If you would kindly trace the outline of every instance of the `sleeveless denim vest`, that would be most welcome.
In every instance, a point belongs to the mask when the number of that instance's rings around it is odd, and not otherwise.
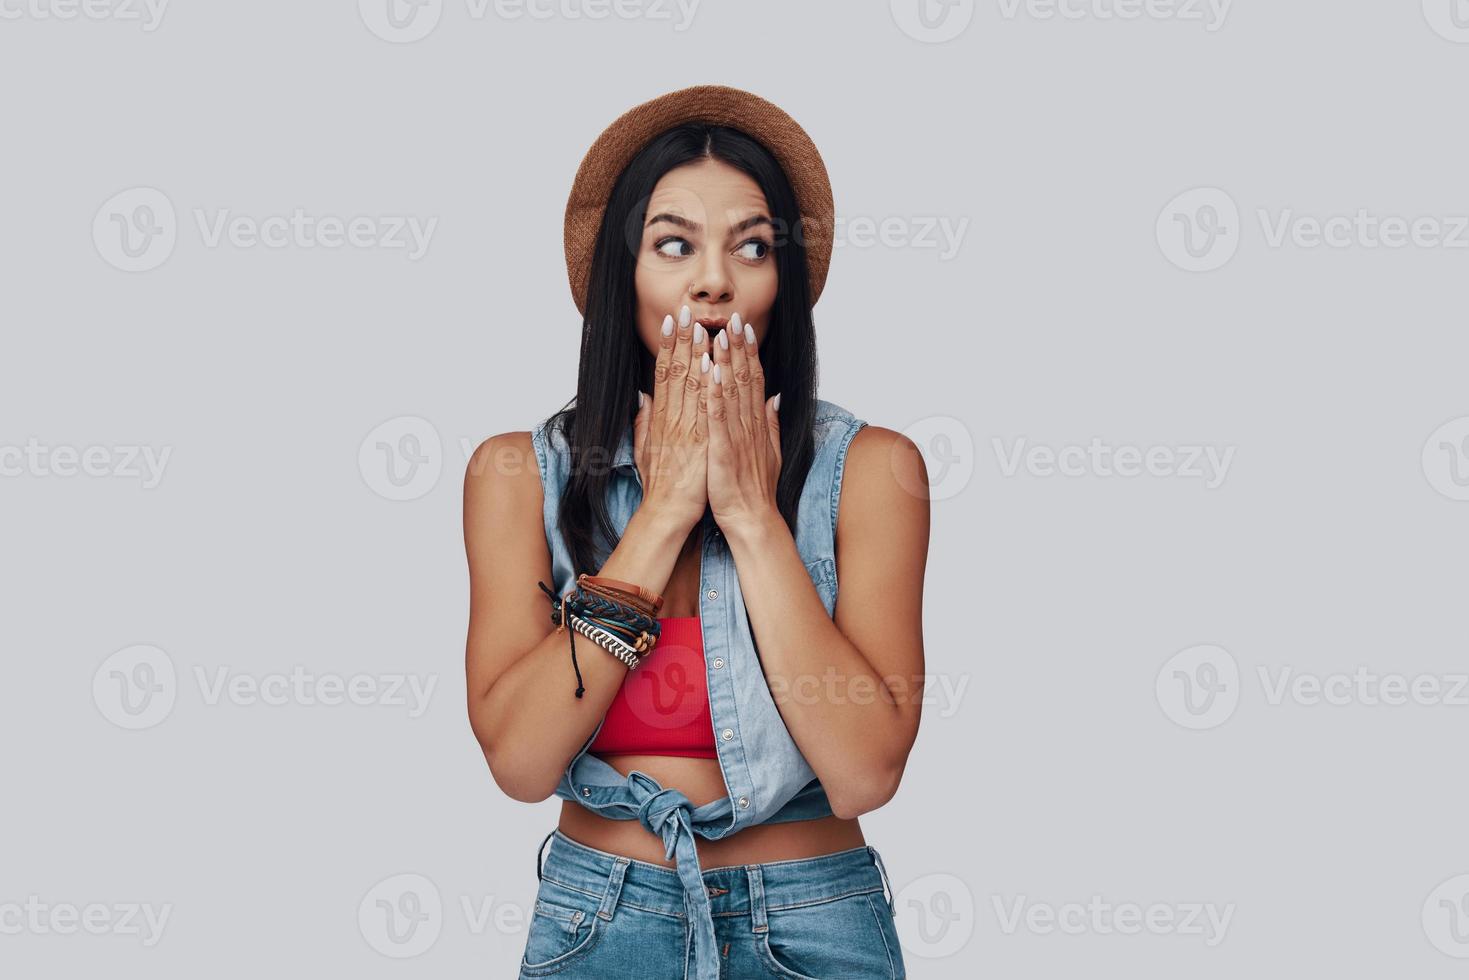
[[[733,556],[715,523],[707,525],[700,556],[699,608],[709,700],[717,756],[729,794],[695,808],[679,790],[665,788],[645,773],[634,771],[626,777],[587,750],[603,727],[601,721],[570,763],[554,793],[611,819],[636,819],[665,843],[666,858],[675,859],[693,929],[697,980],[718,980],[713,922],[692,835],[717,840],[753,825],[820,818],[832,813],[824,790],[790,735],[776,707],[758,659]],[[814,456],[798,505],[795,544],[829,617],[836,603],[835,534],[844,463],[851,439],[867,423],[831,401],[818,400],[814,425]],[[544,492],[544,526],[552,560],[552,588],[560,596],[575,588],[576,571],[556,523],[559,503],[570,476],[570,456],[564,432],[549,427],[547,418],[531,432]],[[633,454],[632,425],[627,426],[613,457],[607,499],[611,522],[620,535],[642,500],[643,488]]]

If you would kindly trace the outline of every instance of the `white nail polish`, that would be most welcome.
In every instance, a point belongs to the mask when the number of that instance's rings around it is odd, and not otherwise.
[[[751,325],[747,323],[744,328],[744,334],[746,343],[752,347],[755,343],[755,334]]]
[[[703,353],[701,363],[701,373],[708,373],[711,366],[711,359],[707,351]]]
[[[738,332],[741,330],[743,321],[739,313],[733,313],[729,322],[729,328],[734,331]]]
[[[718,341],[723,349],[727,350],[729,349],[728,330],[724,331],[721,331],[718,337]]]
[[[662,332],[663,336],[667,336],[672,335],[674,320],[671,314],[670,315],[666,315],[662,325]]]
[[[720,371],[720,366],[718,362],[715,362],[713,368],[714,377],[713,378],[714,382],[719,383],[721,382]]]
[[[691,310],[686,304],[681,308],[678,323],[680,328],[687,327],[691,319]]]
[[[694,324],[693,343],[698,344],[702,342],[704,338],[704,329],[701,323]]]

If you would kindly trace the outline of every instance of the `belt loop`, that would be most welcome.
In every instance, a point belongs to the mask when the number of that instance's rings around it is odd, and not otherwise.
[[[886,900],[891,914],[896,918],[895,903],[895,896],[880,856],[874,847],[867,844],[866,848],[873,858],[880,873],[887,896]]]
[[[630,863],[629,859],[619,856],[614,859],[613,866],[609,875],[603,898],[596,914],[605,921],[611,921],[618,902],[625,875]]]
[[[546,844],[555,833],[557,828],[553,828],[553,830],[549,833],[543,839],[537,851],[537,875],[538,883],[542,878],[542,857]]]
[[[748,865],[746,868],[748,881],[752,930],[756,934],[763,933],[768,930],[762,868],[758,865]]]

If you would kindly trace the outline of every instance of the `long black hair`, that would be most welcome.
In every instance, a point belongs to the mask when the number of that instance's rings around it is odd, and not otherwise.
[[[558,508],[558,526],[572,557],[574,573],[596,573],[621,537],[610,521],[606,499],[614,451],[638,410],[638,389],[651,375],[654,360],[637,334],[635,274],[647,204],[659,179],[672,168],[707,158],[720,160],[750,176],[763,192],[774,224],[778,288],[759,353],[766,380],[766,398],[780,392],[781,470],[777,484],[777,507],[794,534],[798,503],[814,454],[814,425],[817,397],[817,364],[806,251],[796,196],[782,167],[761,143],[735,128],[693,123],[675,127],[652,139],[627,165],[612,189],[600,227],[589,272],[576,396],[548,420],[550,426],[560,426],[570,449],[570,476]]]

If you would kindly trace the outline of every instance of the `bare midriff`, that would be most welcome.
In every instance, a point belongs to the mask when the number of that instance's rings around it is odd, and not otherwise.
[[[858,820],[828,816],[809,820],[758,824],[716,841],[693,834],[701,869],[805,858],[865,845]],[[590,847],[673,869],[677,862],[666,858],[664,843],[635,819],[621,820],[604,817],[576,802],[563,799],[558,828],[566,836]],[[625,776],[637,769],[667,788],[680,790],[695,807],[728,795],[718,759],[644,754],[591,752]],[[702,530],[697,526],[685,543],[665,592],[661,616],[696,617],[699,611],[699,549],[702,544]]]
[[[717,841],[693,835],[701,869],[805,858],[865,845],[858,820],[828,816],[816,819],[754,825]],[[665,845],[636,819],[619,820],[603,817],[576,802],[564,799],[558,827],[569,838],[597,849],[671,868],[677,863],[665,858]],[[695,807],[727,795],[718,760],[633,754],[597,754],[623,776],[635,770],[648,774],[665,787],[681,791]]]

